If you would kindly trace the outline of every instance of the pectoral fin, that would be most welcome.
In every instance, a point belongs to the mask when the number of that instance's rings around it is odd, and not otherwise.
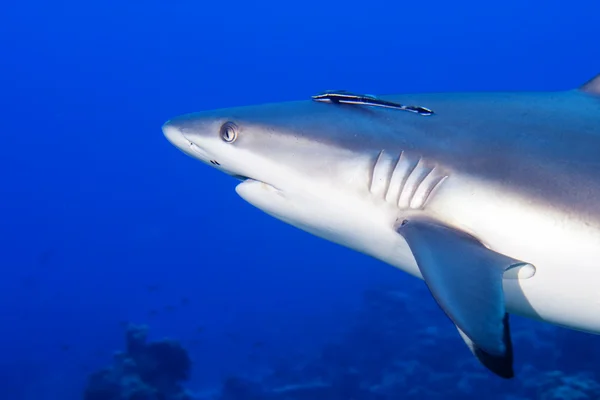
[[[504,272],[510,268],[528,264],[490,250],[474,237],[464,232],[424,219],[411,219],[403,222],[398,231],[407,242],[416,260],[421,273],[435,300],[457,327],[461,335],[475,356],[489,369],[501,377],[510,378],[514,376],[513,367],[513,356],[508,317],[505,306],[502,282]]]

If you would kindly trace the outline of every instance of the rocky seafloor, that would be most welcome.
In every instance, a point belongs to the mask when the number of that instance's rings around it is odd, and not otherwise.
[[[472,356],[453,329],[439,329],[430,325],[433,314],[442,312],[434,308],[414,313],[407,309],[410,303],[406,295],[394,291],[370,290],[364,294],[364,306],[354,325],[336,342],[328,344],[314,357],[308,361],[280,364],[258,377],[232,376],[224,380],[220,389],[207,394],[192,393],[184,388],[191,374],[192,363],[188,353],[179,342],[171,340],[149,342],[145,326],[131,326],[127,329],[125,351],[114,354],[112,364],[90,375],[83,400],[386,400],[409,399],[508,399],[577,400],[600,399],[600,375],[597,363],[600,359],[600,338],[542,324],[536,324],[534,329],[517,329],[513,335],[514,348],[525,349],[528,360],[534,360],[538,368],[518,359],[515,379],[507,380],[496,377],[481,366]]]

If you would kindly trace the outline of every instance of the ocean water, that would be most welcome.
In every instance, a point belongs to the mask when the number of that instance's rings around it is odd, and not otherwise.
[[[501,381],[478,365],[421,282],[370,258],[316,238],[273,219],[240,199],[233,189],[238,182],[182,154],[165,140],[160,128],[171,117],[188,112],[241,105],[304,99],[325,89],[340,89],[381,94],[412,92],[492,90],[558,90],[574,88],[600,72],[600,3],[596,1],[433,1],[218,2],[182,0],[46,2],[29,0],[0,4],[0,117],[0,400],[82,400],[92,374],[113,364],[114,353],[125,349],[125,336],[132,323],[148,326],[149,341],[173,338],[187,351],[192,362],[190,378],[181,384],[197,399],[347,400],[380,399],[600,399],[600,338],[514,317],[512,322],[517,379]]]

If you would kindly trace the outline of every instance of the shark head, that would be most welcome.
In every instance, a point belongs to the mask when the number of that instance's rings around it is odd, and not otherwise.
[[[284,190],[297,180],[307,180],[314,179],[319,171],[318,160],[319,148],[323,147],[315,136],[308,137],[312,132],[292,123],[290,117],[296,120],[303,120],[301,115],[287,115],[291,109],[286,113],[285,107],[277,106],[260,106],[220,110],[202,113],[187,114],[168,121],[162,128],[167,139],[183,152],[227,174],[245,181],[250,180]],[[310,117],[305,114],[304,120]]]
[[[216,110],[182,115],[165,123],[162,128],[165,136],[172,144],[188,155],[247,183],[258,182],[284,193],[318,191],[320,187],[326,186],[331,189],[343,189],[358,183],[364,185],[368,180],[368,163],[373,161],[380,150],[376,144],[369,145],[373,138],[365,137],[365,132],[373,132],[373,116],[364,114],[364,110],[360,110],[310,102],[290,102]]]
[[[413,121],[422,117],[400,111],[375,110],[354,105],[335,105],[309,101],[299,101],[214,110],[182,115],[174,118],[163,125],[162,129],[167,139],[184,153],[242,181],[236,188],[236,192],[245,200],[273,217],[317,236],[368,254],[399,239],[395,233],[384,238],[374,235],[365,241],[361,232],[379,230],[391,231],[398,214],[397,193],[390,192],[387,202],[384,191],[391,186],[387,183],[400,152],[392,150],[394,145],[401,145],[415,130],[410,124],[402,125],[403,121]],[[410,253],[401,244],[394,246],[404,253],[392,255],[412,265]],[[383,148],[392,149],[385,157],[380,156]],[[403,127],[406,135],[398,135],[398,126]],[[400,166],[414,169],[415,163]]]

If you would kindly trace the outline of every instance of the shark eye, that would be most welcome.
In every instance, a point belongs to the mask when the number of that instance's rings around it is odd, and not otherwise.
[[[232,122],[226,122],[221,126],[220,131],[220,135],[223,141],[230,143],[234,142],[237,138],[238,134],[238,128],[236,124]]]

